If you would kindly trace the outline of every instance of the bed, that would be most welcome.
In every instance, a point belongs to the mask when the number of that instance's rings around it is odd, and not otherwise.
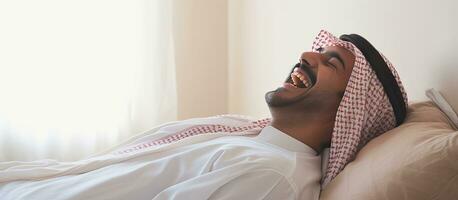
[[[397,200],[404,199],[425,200],[429,199],[446,200],[458,199],[458,132],[450,116],[446,116],[446,109],[437,107],[437,103],[427,101],[411,104],[408,109],[408,114],[404,124],[376,138],[370,142],[358,153],[356,158],[326,187],[322,189],[320,200],[364,200],[393,199]],[[8,169],[8,163],[0,164],[0,189],[3,182],[14,180],[40,180],[52,177],[57,178],[64,175],[73,176],[89,172],[127,160],[132,159],[128,156],[111,157],[111,153],[122,152],[130,146],[163,136],[161,132],[153,135],[147,133],[156,132],[152,130],[135,137],[117,146],[90,159],[71,163],[60,163],[50,160],[32,162],[10,171],[3,169]],[[115,187],[125,187],[129,180],[125,178],[107,175],[102,181],[113,181],[112,187],[97,191],[108,195]],[[196,121],[209,120],[215,120],[210,118],[202,118]],[[127,184],[134,192],[136,186]],[[90,188],[90,180],[85,187]],[[78,194],[77,197],[84,197],[84,194]],[[19,163],[10,163],[11,167]],[[75,188],[74,192],[82,191]],[[14,183],[8,187],[15,187]],[[191,120],[184,123],[193,123]],[[0,190],[0,195],[4,195]],[[177,123],[173,122],[167,125]]]

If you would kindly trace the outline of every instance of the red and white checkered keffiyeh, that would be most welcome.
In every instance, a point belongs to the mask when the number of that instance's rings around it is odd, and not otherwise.
[[[320,47],[339,46],[351,51],[355,57],[355,63],[344,94],[337,111],[331,142],[329,160],[327,169],[322,181],[323,188],[325,186],[341,172],[347,164],[353,160],[360,149],[372,139],[396,126],[396,121],[393,109],[381,83],[360,50],[350,42],[343,41],[326,31],[322,30],[315,39],[311,50],[317,52]],[[406,105],[407,107],[407,96],[398,74],[391,62],[382,55],[384,59],[394,76],[401,90]]]
[[[115,154],[119,154],[130,153],[142,150],[161,145],[170,144],[188,137],[204,134],[221,133],[225,133],[227,136],[232,135],[236,136],[237,135],[254,135],[258,134],[263,128],[270,124],[271,120],[270,118],[261,119],[253,121],[235,117],[232,117],[235,119],[245,121],[239,125],[234,126],[223,124],[216,123],[206,124],[198,124],[186,127],[173,133],[169,135],[152,140],[144,142],[142,142],[115,152]],[[226,116],[222,115],[221,118],[229,118],[232,116]]]

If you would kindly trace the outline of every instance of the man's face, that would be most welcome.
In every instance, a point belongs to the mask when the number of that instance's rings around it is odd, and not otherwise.
[[[319,53],[313,52],[304,52],[300,58],[300,63],[295,66],[281,87],[273,91],[267,92],[265,96],[266,101],[269,107],[281,107],[290,106],[298,104],[305,104],[311,101],[319,101],[329,97],[337,96],[341,98],[344,92],[353,68],[355,58],[353,54],[343,47],[334,46],[321,49]]]

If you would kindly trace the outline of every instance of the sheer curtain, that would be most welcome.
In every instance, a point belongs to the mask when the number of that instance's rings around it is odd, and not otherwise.
[[[32,0],[0,1],[0,161],[21,160],[32,160],[48,158],[66,161],[79,159],[107,148],[131,136],[164,122],[176,119],[176,88],[172,29],[171,0],[87,0],[71,1],[49,0],[36,1]]]

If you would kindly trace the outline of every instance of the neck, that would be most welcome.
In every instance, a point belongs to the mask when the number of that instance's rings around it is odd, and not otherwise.
[[[272,120],[271,124],[272,126],[314,149],[318,154],[329,144],[332,132],[334,126],[335,114],[335,108],[330,113],[326,108],[321,107],[321,109],[317,110],[315,108],[315,112],[305,112],[304,110],[300,110],[298,113],[297,110],[291,110],[287,112],[284,110],[271,110],[272,116]]]

